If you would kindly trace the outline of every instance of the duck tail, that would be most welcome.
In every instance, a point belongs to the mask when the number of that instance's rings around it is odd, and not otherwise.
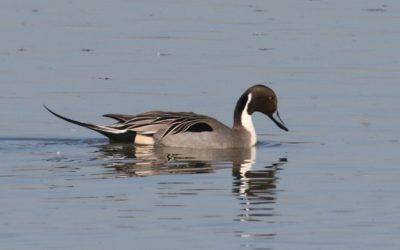
[[[86,123],[74,120],[60,115],[51,110],[45,105],[43,105],[46,110],[55,116],[61,119],[71,123],[74,124],[90,129],[99,133],[107,137],[113,142],[134,142],[136,134],[136,132],[134,131],[129,131],[125,129],[118,129],[106,126],[97,125],[89,123]]]

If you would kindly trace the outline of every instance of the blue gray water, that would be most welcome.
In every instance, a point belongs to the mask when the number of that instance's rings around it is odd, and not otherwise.
[[[399,97],[400,89],[400,3],[394,0],[324,1],[97,1],[3,1],[0,10],[0,76],[0,115],[0,249],[339,249],[398,249],[400,245],[399,153],[400,133]],[[150,110],[192,111],[213,116],[230,125],[234,104],[241,93],[254,83],[263,83],[273,88],[279,96],[280,114],[291,132],[283,132],[261,114],[254,117],[259,143],[255,148],[247,150],[197,150],[143,147],[121,144],[110,144],[99,135],[57,119],[43,109],[42,104],[46,104],[57,112],[76,119],[103,124],[112,122],[100,116],[106,113],[138,113]]]

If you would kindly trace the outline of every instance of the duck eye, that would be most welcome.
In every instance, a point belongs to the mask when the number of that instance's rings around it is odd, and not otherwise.
[[[270,95],[269,100],[274,100],[274,98],[275,97],[271,96]]]

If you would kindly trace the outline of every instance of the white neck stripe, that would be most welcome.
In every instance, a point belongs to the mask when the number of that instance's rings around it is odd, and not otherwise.
[[[255,145],[257,140],[256,135],[255,129],[253,124],[252,119],[247,110],[248,110],[248,106],[251,101],[252,97],[252,95],[250,92],[248,95],[248,99],[244,108],[242,111],[241,118],[241,123],[244,128],[251,134],[251,145]]]

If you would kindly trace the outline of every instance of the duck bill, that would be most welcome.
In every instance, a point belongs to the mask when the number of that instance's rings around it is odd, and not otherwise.
[[[288,129],[282,120],[279,115],[279,113],[277,110],[275,113],[271,114],[268,115],[273,122],[280,128],[283,129],[281,130],[289,131]]]

